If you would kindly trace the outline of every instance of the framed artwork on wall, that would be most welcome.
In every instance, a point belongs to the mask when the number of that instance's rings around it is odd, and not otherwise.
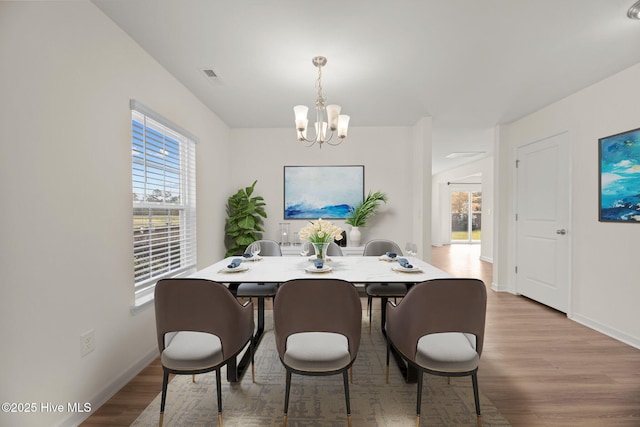
[[[640,223],[640,128],[599,139],[599,222],[617,222]]]
[[[350,166],[284,166],[284,219],[345,219],[352,208],[364,200],[364,165],[352,165]]]

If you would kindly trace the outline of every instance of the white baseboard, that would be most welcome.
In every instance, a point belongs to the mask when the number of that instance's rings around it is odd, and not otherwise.
[[[622,342],[635,348],[640,349],[640,338],[631,336],[621,331],[603,324],[584,316],[573,313],[569,318],[585,326],[595,330],[603,334]]]
[[[512,293],[507,285],[502,285],[495,282],[492,282],[491,287],[491,289],[497,292],[508,292]]]
[[[136,362],[113,381],[109,384],[101,391],[88,401],[91,405],[91,412],[85,413],[73,413],[59,423],[57,427],[76,427],[89,417],[100,407],[105,403],[153,361],[158,355],[158,349],[155,347],[144,356]]]

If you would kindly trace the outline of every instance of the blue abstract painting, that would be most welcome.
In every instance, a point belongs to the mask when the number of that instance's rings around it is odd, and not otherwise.
[[[284,219],[343,219],[347,217],[351,209],[364,200],[364,166],[284,166]]]
[[[600,186],[599,203],[600,210],[599,221],[632,222],[640,222],[640,128],[630,131],[599,139],[599,157],[600,169],[599,182]]]

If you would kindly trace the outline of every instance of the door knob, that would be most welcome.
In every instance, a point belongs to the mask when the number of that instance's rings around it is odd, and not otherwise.
[[[563,235],[567,234],[566,233],[566,230],[564,229],[558,229],[557,231],[556,229],[556,234]]]

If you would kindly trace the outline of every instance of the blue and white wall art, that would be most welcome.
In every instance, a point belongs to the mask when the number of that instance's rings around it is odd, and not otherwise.
[[[600,167],[599,182],[599,221],[628,222],[640,222],[640,129],[633,130],[599,139],[599,163]]]
[[[284,219],[343,219],[347,217],[350,210],[357,204],[363,201],[364,195],[364,166],[284,166]]]

